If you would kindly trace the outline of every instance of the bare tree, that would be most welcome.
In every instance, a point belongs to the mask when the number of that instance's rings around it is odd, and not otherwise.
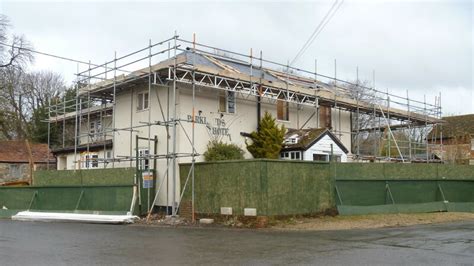
[[[21,81],[25,72],[18,69],[10,67],[0,69],[0,130],[3,134],[3,137],[8,139],[19,138],[23,138],[26,134],[26,130],[27,118],[24,111],[22,102],[23,102],[21,90]]]
[[[12,67],[0,69],[0,133],[7,139],[15,139],[32,138],[34,134],[38,134],[38,130],[41,126],[42,120],[46,119],[47,109],[49,105],[50,99],[60,98],[65,90],[65,84],[63,78],[58,74],[51,72],[45,71],[26,73],[20,69]]]
[[[4,15],[0,13],[0,68],[4,68],[14,66],[21,67],[28,63],[32,62],[34,58],[31,52],[31,44],[26,40],[24,36],[12,34],[10,37],[8,33],[8,29],[12,26],[11,25],[8,18]]]
[[[376,155],[377,151],[376,146],[380,141],[380,132],[376,132],[372,129],[380,126],[380,120],[371,113],[360,112],[354,111],[351,116],[352,122],[351,136],[352,142],[352,151],[354,154],[371,155]],[[333,81],[329,81],[329,85],[333,86],[337,92],[351,98],[360,104],[369,105],[374,105],[375,108],[379,108],[376,106],[381,103],[381,99],[377,95],[376,91],[372,89],[369,81],[363,80],[357,80],[349,82],[338,82],[337,84]]]
[[[65,83],[62,76],[56,73],[48,71],[39,71],[26,74],[23,79],[22,84],[22,88],[23,92],[27,97],[25,98],[25,102],[31,113],[35,112],[35,111],[48,105],[49,99],[55,99],[59,98],[61,94],[65,91]]]

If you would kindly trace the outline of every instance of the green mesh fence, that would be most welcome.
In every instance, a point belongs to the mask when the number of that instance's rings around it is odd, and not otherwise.
[[[64,186],[87,185],[134,185],[134,177],[136,170],[135,168],[115,168],[113,169],[98,169],[76,170],[62,170],[58,171],[54,170],[44,170],[35,172],[33,186]]]
[[[436,212],[441,211],[457,211],[472,212],[474,208],[474,166],[460,165],[420,164],[371,164],[347,163],[335,165],[336,181],[335,189],[337,194],[337,207],[340,214],[344,215],[386,213]]]
[[[195,163],[195,209],[197,213],[218,214],[221,207],[232,207],[234,216],[244,214],[244,208],[257,208],[257,215],[284,215],[318,213],[334,207],[334,203],[329,175],[329,164],[323,164],[310,162],[294,161],[259,160],[243,160],[235,161],[204,163]],[[183,188],[191,166],[190,164],[181,164],[180,169],[181,184]],[[191,201],[191,184],[189,182],[184,194],[183,201]]]
[[[336,207],[341,215],[354,214],[451,211],[474,211],[474,166],[430,164],[396,164],[346,163],[324,164],[311,162],[268,160],[243,160],[223,162],[199,163],[195,164],[195,207],[197,213],[220,213],[220,207],[232,207],[235,215],[242,215],[244,208],[256,208],[258,215],[285,215],[318,213]],[[181,164],[180,173],[182,190],[190,169],[190,164]],[[189,182],[183,200],[188,202],[191,198]]]
[[[44,187],[0,187],[0,217],[9,217],[20,211],[26,210],[67,212],[106,213],[124,214],[130,210],[133,194],[133,186],[129,185],[122,186],[116,185],[114,186],[66,186]]]

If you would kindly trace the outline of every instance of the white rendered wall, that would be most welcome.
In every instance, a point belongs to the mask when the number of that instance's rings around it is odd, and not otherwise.
[[[332,146],[333,154],[336,155],[341,156],[341,162],[347,162],[347,156],[341,148],[327,135],[326,135],[322,138],[316,143],[314,145],[304,152],[303,156],[303,160],[310,161],[314,160],[313,159],[313,154],[322,154],[331,155],[331,144]]]

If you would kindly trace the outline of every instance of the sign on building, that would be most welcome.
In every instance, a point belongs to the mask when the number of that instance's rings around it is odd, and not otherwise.
[[[149,171],[144,171],[146,172],[142,172],[143,188],[153,188],[153,173]]]

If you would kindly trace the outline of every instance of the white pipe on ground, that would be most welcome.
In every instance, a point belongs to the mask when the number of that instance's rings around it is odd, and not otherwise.
[[[48,222],[52,221],[71,222],[99,223],[108,224],[115,224],[132,223],[139,218],[130,214],[124,215],[110,215],[90,214],[68,213],[39,212],[25,211],[15,214],[17,215],[12,216],[12,220],[25,221],[44,221]]]

